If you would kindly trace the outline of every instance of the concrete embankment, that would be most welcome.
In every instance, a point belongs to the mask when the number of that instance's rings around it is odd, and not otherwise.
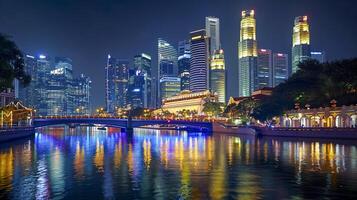
[[[35,128],[33,127],[26,127],[22,128],[16,128],[0,129],[0,142],[4,142],[8,141],[22,138],[27,137],[34,135],[35,132]]]
[[[253,129],[248,127],[244,127],[228,126],[221,123],[213,123],[213,133],[219,133],[236,134],[252,135],[256,135],[256,131]]]
[[[357,139],[357,129],[355,128],[266,128],[258,127],[260,128],[255,128],[256,130],[258,135],[266,136],[287,137],[295,137],[316,138],[320,138],[341,139]]]

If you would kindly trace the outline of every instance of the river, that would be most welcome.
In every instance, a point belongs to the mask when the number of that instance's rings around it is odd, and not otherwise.
[[[131,137],[117,129],[98,130],[94,127],[83,127],[72,129],[60,127],[53,127],[38,130],[34,137],[0,144],[0,199],[166,199],[324,199],[357,199],[357,141],[335,141],[311,139],[276,138],[255,138],[251,136],[239,136],[220,134],[205,135],[198,133],[136,129]]]

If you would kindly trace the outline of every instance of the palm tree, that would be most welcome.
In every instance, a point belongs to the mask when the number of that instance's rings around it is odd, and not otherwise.
[[[25,64],[24,63],[23,55],[19,49],[18,49],[17,45],[6,36],[2,34],[0,34],[0,91],[1,91],[7,88],[12,88],[13,86],[12,84],[14,80],[15,79],[19,80],[21,84],[25,85],[24,86],[28,85],[31,79],[25,72],[24,69]]]

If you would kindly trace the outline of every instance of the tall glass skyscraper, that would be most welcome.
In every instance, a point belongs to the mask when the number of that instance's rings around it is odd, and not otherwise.
[[[268,49],[259,49],[258,51],[257,64],[257,69],[253,71],[255,72],[254,77],[255,78],[254,83],[254,91],[265,87],[271,87],[272,85],[272,59],[272,51]]]
[[[90,94],[91,84],[91,79],[83,74],[80,74],[79,78],[74,79],[74,86],[73,84],[74,90],[73,88],[74,94],[74,113],[72,114],[79,115],[90,115],[91,113],[91,98]]]
[[[255,14],[254,10],[246,10],[241,13],[242,17],[240,27],[240,41],[238,45],[239,69],[239,96],[250,96],[254,89],[254,77],[255,71],[257,64],[257,52],[256,29],[256,22],[255,17],[254,19]]]
[[[178,67],[179,77],[181,80],[181,90],[189,90],[189,84],[190,72],[189,74],[190,66],[190,61],[191,55],[190,46],[190,42],[186,40],[182,41],[181,40],[178,44]]]
[[[152,57],[147,54],[143,53],[142,54],[134,56],[134,64],[132,70],[131,68],[130,77],[130,84],[129,88],[130,96],[130,100],[133,107],[138,107],[151,108],[153,107],[152,100],[152,79],[151,58]]]
[[[158,85],[160,86],[158,92],[158,96],[160,100],[160,101],[157,102],[159,107],[161,104],[161,100],[163,99],[162,92],[163,87],[161,87],[162,78],[167,77],[177,78],[178,76],[178,62],[177,51],[170,43],[160,38],[158,40]]]
[[[181,92],[181,82],[180,78],[176,77],[164,77],[160,79],[160,86],[161,96],[162,100],[176,95]]]
[[[292,71],[290,72],[295,73],[298,69],[298,64],[303,61],[309,59],[310,59],[311,55],[310,50],[310,37],[309,26],[307,16],[299,16],[295,18],[293,30],[292,47]]]
[[[210,55],[213,55],[215,51],[220,49],[221,48],[220,39],[220,22],[219,18],[213,17],[206,17],[205,20],[205,26],[206,36],[209,37],[210,43]]]
[[[274,87],[284,82],[288,79],[289,74],[288,65],[289,67],[288,54],[278,53],[274,53],[273,56],[273,70],[272,74],[273,82],[273,87]]]
[[[37,68],[37,61],[35,57],[31,55],[26,55],[24,58],[24,62],[25,66],[24,69],[26,73],[27,74],[31,77],[31,81],[27,87],[23,87],[20,83],[19,92],[19,98],[26,106],[33,107],[36,105],[36,99],[37,95],[36,84],[35,76]]]
[[[213,92],[218,94],[218,101],[222,103],[226,103],[226,73],[225,66],[224,53],[222,49],[220,50],[216,50],[214,54],[212,56],[210,66],[210,87]]]
[[[120,59],[114,58],[109,55],[108,54],[106,69],[106,108],[107,112],[111,113],[115,113],[116,109],[126,107],[128,103],[128,89],[129,67],[129,61],[126,59]]]
[[[35,113],[38,115],[46,116],[47,114],[48,109],[47,98],[47,86],[50,76],[50,72],[54,69],[52,60],[48,57],[44,55],[39,55],[37,59],[37,65],[34,79],[35,81],[36,92],[37,94],[36,99],[35,108],[37,112]]]
[[[209,89],[209,56],[210,52],[209,39],[206,35],[206,33],[204,29],[191,32],[190,35],[191,40],[190,41],[191,54],[190,65],[190,90],[193,92],[197,92],[204,91]]]

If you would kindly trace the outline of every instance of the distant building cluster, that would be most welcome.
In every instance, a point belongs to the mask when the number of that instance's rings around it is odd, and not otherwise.
[[[26,87],[18,86],[17,97],[20,100],[26,105],[33,108],[38,116],[45,116],[49,115],[53,116],[74,115],[89,115],[91,111],[91,98],[90,94],[91,82],[90,78],[81,73],[77,78],[73,76],[72,61],[70,58],[62,57],[56,57],[53,59],[47,56],[43,55],[36,56],[26,55],[24,59],[26,73],[31,76],[31,80],[30,85]]]

